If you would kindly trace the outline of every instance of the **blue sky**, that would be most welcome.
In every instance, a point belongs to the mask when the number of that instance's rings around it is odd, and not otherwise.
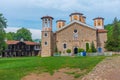
[[[61,19],[63,19],[67,21],[68,24],[69,22],[69,15],[73,12],[80,12],[84,14],[87,18],[86,19],[87,24],[91,25],[91,26],[93,25],[93,21],[92,19],[96,17],[100,16],[105,18],[105,24],[108,24],[112,22],[114,18],[114,17],[118,17],[119,20],[120,18],[120,0],[0,0],[0,13],[3,13],[4,17],[7,18],[8,24],[8,30],[7,28],[8,32],[11,27],[14,28],[24,27],[29,29],[33,29],[38,31],[39,30],[40,32],[42,24],[41,23],[41,19],[40,19],[42,16],[49,15],[55,18],[54,19],[53,23],[55,25],[53,26],[54,32],[56,29],[56,20]],[[38,38],[36,37],[35,37],[33,38]],[[39,32],[38,35],[40,34]],[[39,39],[39,36],[38,37]]]

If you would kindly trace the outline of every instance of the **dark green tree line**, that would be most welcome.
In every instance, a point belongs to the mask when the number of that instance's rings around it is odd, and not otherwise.
[[[8,27],[7,26],[7,21],[5,17],[4,18],[3,14],[0,13],[0,54],[2,50],[6,47],[5,40],[5,32],[4,28]]]
[[[110,32],[112,32],[108,40],[107,40],[105,48],[109,51],[120,51],[120,27],[119,22],[117,18],[115,18],[113,22],[113,24],[112,31]]]
[[[12,32],[6,33],[6,38],[9,40],[21,40],[22,37],[25,41],[32,41],[32,34],[29,30],[25,28],[22,28],[18,30],[17,31],[16,33]]]
[[[31,38],[32,34],[29,30],[25,28],[20,28],[22,29],[17,30],[16,35],[16,40],[20,40],[22,38],[26,41],[32,41],[32,36]]]

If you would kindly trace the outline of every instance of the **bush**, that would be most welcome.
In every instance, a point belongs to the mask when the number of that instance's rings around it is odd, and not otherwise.
[[[71,49],[67,49],[67,53],[71,53]]]
[[[59,51],[59,54],[61,54],[61,51]]]
[[[79,53],[84,51],[84,49],[80,48],[78,50]]]
[[[86,52],[91,53],[92,51],[92,49],[90,49]]]
[[[58,53],[58,51],[57,44],[54,49],[54,52],[57,53]]]
[[[91,47],[92,52],[97,52],[96,48],[95,47],[94,42],[92,40]]]

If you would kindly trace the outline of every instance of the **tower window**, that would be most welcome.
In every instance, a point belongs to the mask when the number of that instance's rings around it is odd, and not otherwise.
[[[65,44],[63,44],[64,49],[68,48],[67,47],[67,45]]]
[[[96,26],[96,20],[94,23],[94,26]]]
[[[47,23],[47,19],[45,19],[45,23]]]
[[[61,28],[61,23],[58,24],[59,28]]]
[[[98,23],[98,26],[100,26],[100,23]]]
[[[77,20],[78,19],[77,15],[74,15],[74,20]]]
[[[45,45],[47,45],[47,42],[45,42]]]
[[[46,32],[44,35],[45,37],[48,36]]]

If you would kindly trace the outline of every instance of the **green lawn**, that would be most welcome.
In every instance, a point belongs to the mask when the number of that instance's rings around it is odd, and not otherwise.
[[[24,76],[32,72],[32,73],[35,72],[35,73],[48,72],[52,74],[54,73],[54,70],[58,70],[58,69],[67,67],[74,68],[80,68],[82,70],[86,70],[88,72],[94,68],[92,67],[96,67],[94,66],[99,63],[99,62],[105,58],[104,56],[101,56],[97,57],[48,57],[44,58],[38,57],[30,57],[14,58],[0,58],[0,80],[19,80]]]

